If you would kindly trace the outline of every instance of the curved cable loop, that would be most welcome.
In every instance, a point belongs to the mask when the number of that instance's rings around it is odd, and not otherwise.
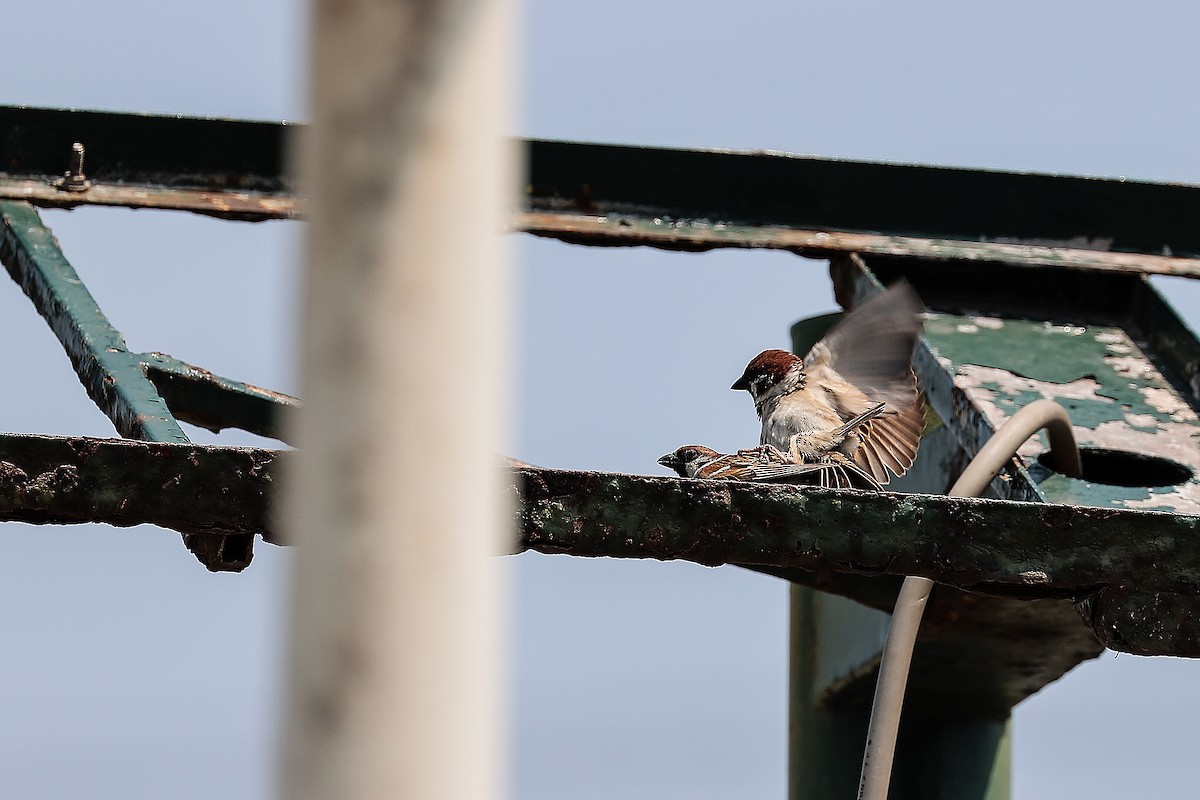
[[[858,794],[859,800],[887,800],[899,722],[912,654],[924,609],[934,583],[929,579],[909,576],[905,578],[898,596],[882,653],[876,691],[869,724]],[[1047,431],[1052,461],[1056,470],[1071,477],[1082,477],[1080,456],[1067,412],[1056,402],[1042,398],[1023,407],[998,429],[971,461],[947,494],[956,497],[973,497],[982,493],[1000,469],[1015,455],[1018,448],[1032,435],[1043,429]]]

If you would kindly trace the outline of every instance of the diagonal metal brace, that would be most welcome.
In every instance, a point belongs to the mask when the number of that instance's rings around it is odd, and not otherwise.
[[[146,353],[137,357],[146,374],[177,419],[217,432],[226,428],[236,428],[288,443],[289,417],[301,405],[298,398],[213,374],[207,370],[161,353]]]
[[[92,296],[60,249],[54,236],[29,204],[18,202],[0,202],[0,257],[12,277],[24,290],[60,341],[88,395],[112,421],[121,436],[141,440],[182,443],[188,441],[152,382],[145,376],[137,354],[131,353],[120,334],[109,322]]]
[[[31,205],[19,202],[0,202],[0,258],[59,339],[88,395],[111,420],[122,437],[183,444],[189,442],[177,418],[214,430],[236,426],[261,435],[283,438],[283,413],[299,404],[295,398],[227,379],[159,353],[139,354],[130,352],[119,332],[112,326]],[[185,532],[184,543],[210,570],[241,570],[252,558],[253,537],[240,534],[228,537],[198,536]]]

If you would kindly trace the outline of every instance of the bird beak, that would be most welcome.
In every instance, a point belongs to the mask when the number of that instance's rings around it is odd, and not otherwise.
[[[750,385],[746,375],[743,375],[731,386],[731,390],[744,390],[749,391]]]
[[[672,453],[661,456],[656,462],[665,467],[674,471],[677,470],[681,463],[675,453]]]

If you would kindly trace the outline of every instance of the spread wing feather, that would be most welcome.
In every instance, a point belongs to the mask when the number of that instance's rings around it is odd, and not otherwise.
[[[881,489],[879,483],[866,472],[853,464],[829,463],[811,463],[807,464],[765,465],[756,467],[746,479],[758,482],[793,483],[816,485],[827,488],[838,488]]]
[[[922,331],[921,313],[925,310],[914,289],[905,281],[899,281],[884,292],[875,295],[849,311],[805,357],[805,371],[822,362],[844,379],[859,388],[875,402],[885,402],[893,409],[901,409],[913,404],[915,389],[910,366],[915,341]]]
[[[920,316],[923,307],[915,291],[907,282],[901,281],[850,310],[805,357],[805,372],[823,385],[838,388],[828,396],[844,420],[863,413],[879,402],[885,403],[885,410],[860,429],[863,439],[854,454],[855,463],[881,484],[886,484],[892,475],[902,475],[913,465],[923,426],[922,402],[911,367],[912,351],[923,327]]]

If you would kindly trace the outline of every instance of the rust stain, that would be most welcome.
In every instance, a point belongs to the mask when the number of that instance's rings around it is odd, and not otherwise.
[[[247,192],[230,191],[226,192],[186,189],[94,183],[86,193],[64,193],[44,182],[6,178],[0,178],[0,199],[22,200],[41,207],[72,208],[81,205],[98,205],[183,210],[221,217],[250,221],[270,219],[294,219],[302,216],[302,201],[296,197],[280,195],[263,195]]]
[[[670,219],[646,215],[636,208],[624,213],[617,209],[607,209],[605,213],[581,213],[577,210],[528,210],[517,214],[512,222],[515,229],[574,242],[618,246],[643,245],[679,250],[703,250],[721,247],[769,248],[797,250],[817,255],[833,252],[854,252],[877,255],[914,256],[963,261],[1004,261],[1016,266],[1057,266],[1111,271],[1200,277],[1200,259],[1116,252],[1094,249],[1101,241],[1089,240],[1086,247],[992,241],[988,242],[807,229],[703,219]],[[552,204],[547,198],[533,198],[532,202]]]
[[[1063,239],[1034,238],[996,237],[989,240],[995,243],[1029,245],[1048,247],[1106,251],[1111,249],[1114,241],[1113,237],[1098,237],[1077,236]]]

